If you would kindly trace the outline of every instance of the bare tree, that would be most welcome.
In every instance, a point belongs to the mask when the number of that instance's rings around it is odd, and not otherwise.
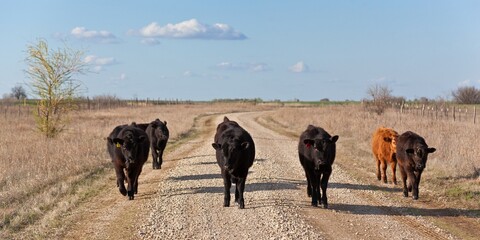
[[[23,99],[25,99],[27,96],[25,89],[20,85],[17,85],[11,89],[11,94],[14,98],[18,100]]]
[[[56,50],[51,50],[45,40],[39,40],[38,42],[27,47],[27,56],[26,60],[28,67],[25,71],[31,79],[30,87],[34,96],[39,99],[37,103],[37,111],[35,111],[35,117],[37,125],[37,129],[49,138],[54,137],[59,133],[64,130],[67,122],[66,114],[74,108],[73,99],[79,92],[81,85],[79,81],[73,78],[74,75],[84,73],[86,66],[82,58],[83,52],[74,50],[67,47]]]
[[[460,87],[452,92],[452,94],[453,98],[456,103],[465,104],[476,104],[480,103],[480,90],[479,90],[472,86],[463,86],[465,87]]]
[[[383,113],[390,103],[389,103],[393,98],[392,94],[391,96],[392,91],[388,86],[376,83],[368,88],[367,90],[367,94],[370,99],[366,99],[367,105],[367,110],[370,111],[377,113],[379,115],[383,114]]]

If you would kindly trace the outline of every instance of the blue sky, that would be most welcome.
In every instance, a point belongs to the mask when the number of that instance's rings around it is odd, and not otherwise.
[[[451,91],[461,86],[480,86],[480,1],[450,1],[436,0],[414,1],[240,1],[184,0],[166,1],[104,1],[13,0],[0,3],[0,28],[2,32],[0,40],[0,94],[10,93],[13,86],[30,82],[24,72],[27,45],[34,43],[40,38],[47,40],[51,48],[63,47],[64,41],[71,47],[85,52],[84,61],[89,64],[90,73],[78,76],[84,87],[83,96],[112,95],[127,99],[135,98],[201,100],[224,98],[261,98],[265,100],[319,100],[325,98],[333,100],[358,100],[367,97],[366,90],[374,84],[383,84],[393,90],[392,94],[410,99],[423,97],[434,98],[449,98]]]

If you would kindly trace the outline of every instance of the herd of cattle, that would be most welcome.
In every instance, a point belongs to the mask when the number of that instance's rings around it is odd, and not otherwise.
[[[116,172],[117,186],[121,194],[133,200],[138,188],[138,179],[144,164],[147,160],[149,149],[152,153],[153,163],[153,169],[160,169],[163,161],[163,153],[169,137],[167,122],[157,119],[149,123],[138,124],[134,122],[129,125],[116,126],[107,138],[107,148]],[[404,196],[408,198],[408,193],[412,192],[413,199],[418,199],[418,191],[421,175],[426,165],[428,154],[435,152],[435,148],[428,147],[423,137],[413,132],[408,131],[400,135],[391,128],[380,127],[374,133],[372,139],[372,150],[377,166],[377,178],[387,183],[386,169],[389,164],[392,171],[392,182],[397,185],[396,174],[396,167],[398,162],[402,179]],[[253,165],[255,154],[255,144],[250,134],[236,122],[224,117],[224,121],[218,124],[212,145],[216,152],[216,157],[224,183],[224,207],[230,206],[230,190],[232,183],[235,183],[235,201],[242,210],[245,206],[244,195],[245,184],[249,168]],[[329,178],[332,172],[332,165],[335,159],[337,135],[332,136],[322,128],[311,125],[301,134],[298,146],[299,158],[307,179],[307,193],[311,200],[312,206],[320,206],[328,209],[327,190]],[[125,189],[125,180],[128,185]]]

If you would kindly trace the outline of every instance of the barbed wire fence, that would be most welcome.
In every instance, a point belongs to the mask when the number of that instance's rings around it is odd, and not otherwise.
[[[386,102],[382,104],[386,108],[391,108],[401,117],[405,115],[414,115],[412,116],[427,118],[433,120],[437,120],[457,122],[469,122],[475,124],[477,124],[479,120],[477,115],[478,107],[477,105],[461,105],[448,102],[432,103],[420,103],[398,102]],[[362,103],[365,107],[366,111],[369,111],[371,103],[366,102]]]

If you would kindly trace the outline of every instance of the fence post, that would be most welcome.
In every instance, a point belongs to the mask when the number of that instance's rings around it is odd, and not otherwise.
[[[453,120],[455,123],[456,118],[455,111],[456,113],[455,106],[453,106],[453,112],[452,110],[453,114]]]
[[[473,113],[474,117],[473,115],[473,121],[475,125],[476,123],[476,106],[474,106],[474,115]]]

